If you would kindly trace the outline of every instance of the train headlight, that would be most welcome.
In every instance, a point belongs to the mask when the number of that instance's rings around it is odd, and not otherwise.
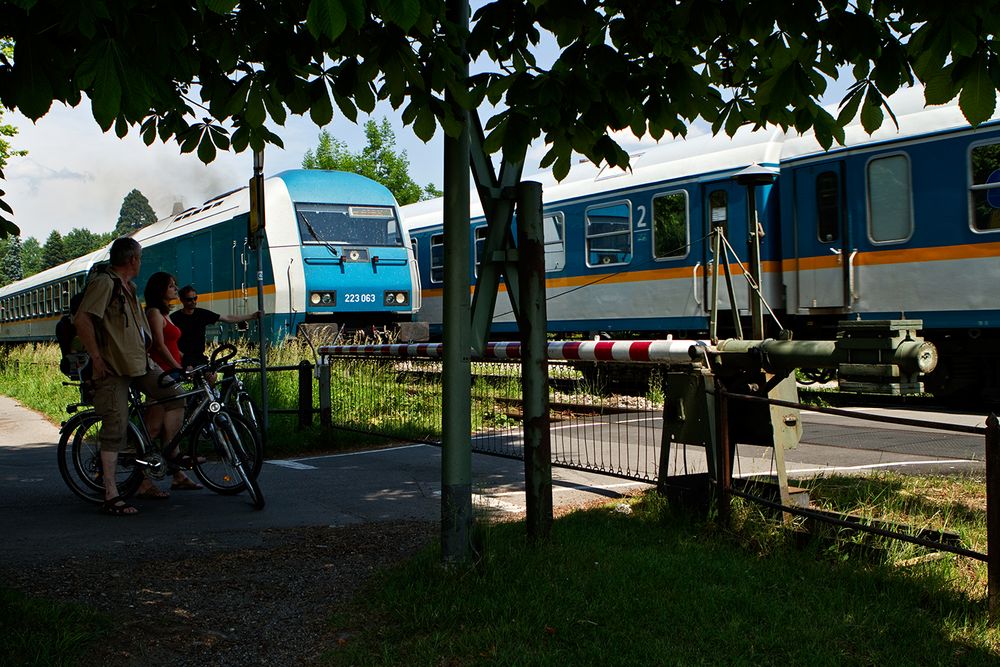
[[[321,306],[331,306],[336,305],[336,292],[312,292],[310,296],[310,301],[312,305]]]
[[[388,306],[401,306],[409,304],[409,293],[406,291],[386,291],[384,294],[384,303]]]

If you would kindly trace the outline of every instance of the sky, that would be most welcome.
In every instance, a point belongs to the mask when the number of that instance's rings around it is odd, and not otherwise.
[[[3,172],[7,180],[0,182],[7,203],[14,209],[14,222],[20,227],[22,240],[33,235],[42,245],[54,229],[64,235],[73,228],[84,228],[99,234],[114,229],[125,194],[136,188],[147,197],[158,219],[169,216],[178,201],[185,209],[246,184],[252,175],[252,152],[219,152],[212,164],[204,165],[194,153],[182,154],[176,142],[156,142],[147,148],[136,129],[121,140],[113,132],[103,133],[92,116],[86,98],[76,109],[57,105],[35,123],[15,111],[3,113],[3,122],[18,127],[18,134],[10,140],[14,148],[28,150],[28,156],[11,158]],[[367,143],[362,126],[369,116],[359,115],[358,125],[340,116],[323,129],[315,125],[309,117],[289,116],[285,127],[273,128],[283,140],[284,149],[269,145],[265,150],[264,167],[265,176],[300,167],[305,151],[316,148],[319,133],[324,129],[347,143],[349,150],[358,151]],[[389,118],[396,136],[397,150],[405,150],[410,163],[410,175],[421,187],[430,183],[443,188],[443,133],[440,129],[426,145],[399,118],[400,114],[385,102],[376,108],[371,119]],[[540,144],[530,148],[525,163],[524,175],[537,173],[545,148]],[[624,149],[634,149],[642,143],[629,134],[617,137]]]
[[[2,122],[18,127],[18,134],[10,140],[14,148],[28,150],[28,156],[12,158],[4,170],[5,180],[0,183],[8,204],[14,209],[14,222],[20,227],[22,239],[33,236],[43,244],[53,229],[63,234],[78,226],[96,232],[110,232],[115,226],[124,196],[134,188],[145,194],[159,219],[170,215],[176,201],[189,208],[212,197],[246,184],[252,174],[252,152],[220,152],[211,165],[203,165],[194,153],[182,155],[176,142],[157,142],[147,148],[136,129],[122,140],[112,132],[102,133],[85,101],[75,109],[57,105],[35,123],[16,112],[5,111]],[[268,146],[265,150],[264,168],[265,176],[300,167],[304,152],[315,147],[322,128],[348,143],[349,150],[360,150],[366,142],[362,126],[367,117],[360,117],[358,126],[342,117],[320,129],[307,117],[290,116],[284,127],[274,128],[284,141],[284,149]],[[407,151],[411,175],[421,186],[431,182],[442,187],[443,144],[441,131],[426,145],[398,120],[399,114],[387,105],[372,114],[376,120],[386,117],[393,123],[398,149]]]

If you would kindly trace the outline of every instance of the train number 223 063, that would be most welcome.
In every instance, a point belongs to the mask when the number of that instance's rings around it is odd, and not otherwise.
[[[373,293],[347,293],[344,297],[344,303],[376,303],[376,295]]]

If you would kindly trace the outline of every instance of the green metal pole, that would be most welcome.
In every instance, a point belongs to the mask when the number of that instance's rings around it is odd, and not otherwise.
[[[445,99],[465,122],[458,137],[444,136],[444,216],[443,357],[442,528],[442,558],[445,564],[457,564],[471,560],[470,538],[473,519],[471,497],[471,334],[470,281],[470,139],[468,117],[449,92]],[[463,51],[469,23],[469,6],[467,0],[448,0],[446,11],[452,25],[456,26],[460,34],[454,35],[454,45]],[[463,57],[464,76],[468,77],[468,59]]]
[[[521,335],[524,426],[524,453],[526,500],[526,521],[528,538],[533,541],[546,540],[550,536],[553,519],[551,450],[549,415],[546,300],[545,295],[545,267],[544,232],[542,218],[542,185],[536,182],[521,182],[517,188],[517,224],[520,302],[521,306],[519,326]]]
[[[756,188],[753,184],[747,186],[748,208],[749,241],[750,259],[750,270],[754,285],[749,294],[751,317],[752,339],[761,340],[764,336],[764,326],[762,302],[763,298],[762,273],[760,250],[760,228],[757,211],[756,200]]]
[[[720,269],[721,235],[721,226],[716,225],[713,230],[713,247],[710,314],[710,326],[709,337],[712,342],[717,342],[718,308],[718,274]]]
[[[262,247],[266,237],[264,233],[265,225],[265,202],[263,172],[264,158],[263,149],[254,151],[254,179],[257,183],[256,194],[257,219],[256,260],[257,307],[261,315],[257,322],[259,350],[259,361],[261,372],[261,436],[263,444],[267,446],[267,433],[269,425],[269,397],[267,379],[267,358],[268,340],[265,327],[266,318],[264,314],[264,275],[263,268]]]

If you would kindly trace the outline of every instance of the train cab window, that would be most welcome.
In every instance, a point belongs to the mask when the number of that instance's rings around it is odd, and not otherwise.
[[[439,283],[443,282],[444,261],[444,234],[432,235],[430,241],[430,278],[432,283]]]
[[[655,196],[652,201],[653,216],[653,253],[655,258],[679,258],[687,255],[688,241],[688,206],[687,193],[682,191]]]
[[[479,276],[479,269],[482,262],[488,228],[488,227],[484,225],[475,228],[474,235],[474,248],[475,270],[475,275]]]
[[[877,243],[901,242],[909,239],[913,230],[909,160],[907,156],[899,154],[873,159],[868,165],[868,194],[869,236],[872,242]]]
[[[389,246],[403,246],[402,237],[393,207],[384,206],[356,206],[323,204],[297,203],[296,210],[302,243],[311,244]]]
[[[709,195],[709,208],[711,228],[722,227],[724,235],[728,238],[728,193],[724,190],[714,190]]]
[[[973,146],[970,156],[971,164],[970,207],[972,228],[976,231],[1000,231],[1000,144]]]
[[[824,243],[832,243],[839,240],[840,230],[840,193],[839,178],[836,172],[828,171],[819,174],[816,178],[815,188],[816,198],[817,226],[817,235],[819,240]]]
[[[629,203],[623,202],[615,204],[592,207],[586,210],[586,249],[588,266],[619,265],[632,262],[631,209]]]
[[[543,216],[544,250],[545,272],[554,272],[562,270],[565,266],[565,239],[564,234],[565,226],[563,213],[555,213]]]

